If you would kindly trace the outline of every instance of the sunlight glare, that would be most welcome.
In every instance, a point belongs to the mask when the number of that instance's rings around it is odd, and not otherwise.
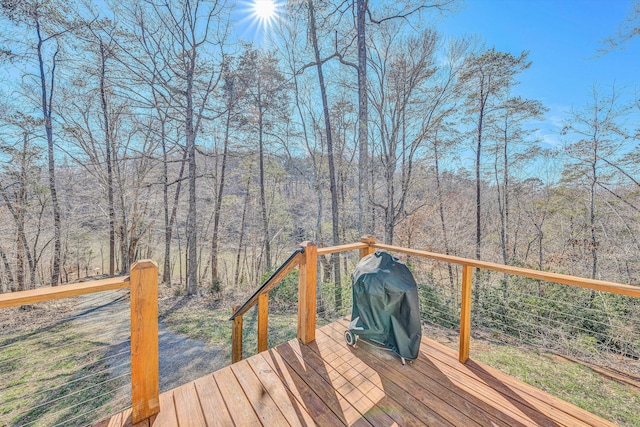
[[[270,21],[275,18],[276,10],[276,6],[273,0],[255,0],[253,6],[254,12],[259,19],[263,21]]]
[[[254,43],[260,45],[266,42],[271,36],[278,25],[282,24],[282,15],[285,11],[284,0],[238,0],[238,12],[241,17],[238,26],[241,32],[241,37],[247,39],[252,39]]]

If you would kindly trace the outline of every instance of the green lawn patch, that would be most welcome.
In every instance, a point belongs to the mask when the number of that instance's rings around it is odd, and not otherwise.
[[[631,386],[614,381],[595,372],[588,367],[547,353],[542,353],[531,348],[492,344],[476,340],[471,357],[519,379],[524,382],[622,426],[640,426],[640,392]]]

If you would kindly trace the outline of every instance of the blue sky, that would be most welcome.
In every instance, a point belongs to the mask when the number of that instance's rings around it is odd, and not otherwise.
[[[603,55],[598,54],[598,49],[603,47],[603,40],[615,34],[616,30],[629,14],[632,7],[632,0],[466,0],[457,4],[455,13],[449,13],[436,21],[436,26],[444,37],[468,35],[478,35],[488,48],[492,47],[516,55],[527,49],[533,66],[520,75],[521,85],[516,89],[517,95],[541,101],[549,110],[544,121],[535,125],[540,129],[539,136],[550,145],[559,145],[559,131],[567,111],[573,108],[580,109],[588,102],[593,84],[598,84],[603,90],[614,84],[632,96],[636,87],[640,90],[640,36],[627,44],[625,49],[618,49]],[[257,28],[255,17],[250,17],[253,0],[238,0],[234,15],[238,36],[260,45],[264,40],[264,32]]]
[[[629,95],[638,87],[640,72],[640,38],[633,39],[624,50],[617,50],[598,57],[597,50],[603,46],[602,40],[612,35],[627,16],[632,6],[631,0],[467,0],[459,13],[445,16],[438,24],[439,30],[446,36],[458,36],[466,34],[479,34],[488,46],[515,54],[529,49],[532,66],[521,75],[521,84],[517,90],[522,96],[542,101],[550,110],[540,127],[547,142],[557,141],[557,131],[565,114],[572,106],[579,109],[588,101],[590,91],[595,81],[604,88],[615,83],[617,88],[627,87]]]

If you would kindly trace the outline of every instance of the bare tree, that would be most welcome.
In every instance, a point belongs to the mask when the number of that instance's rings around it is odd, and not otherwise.
[[[20,113],[16,113],[3,118],[5,122],[14,129],[15,142],[4,140],[0,147],[0,152],[9,159],[4,168],[4,173],[0,180],[0,192],[2,199],[14,222],[16,231],[15,268],[15,278],[16,290],[26,290],[34,286],[36,279],[36,271],[40,258],[39,237],[42,230],[40,226],[35,229],[35,236],[31,237],[27,231],[31,228],[28,223],[32,218],[30,213],[34,193],[38,192],[38,185],[37,178],[40,174],[38,163],[41,151],[36,142],[38,135],[35,130],[41,126],[41,121]],[[14,277],[5,254],[2,255],[6,272],[12,284]]]
[[[376,115],[374,122],[374,134],[377,141],[376,147],[383,172],[384,198],[383,203],[373,203],[384,212],[385,242],[392,245],[395,225],[409,215],[419,206],[408,206],[409,192],[413,186],[414,162],[420,155],[424,155],[422,148],[428,136],[434,129],[444,106],[441,100],[448,90],[442,90],[433,79],[437,71],[434,56],[438,39],[434,32],[428,31],[415,38],[405,38],[400,35],[400,28],[387,26],[388,31],[383,31],[380,38],[371,43],[371,53],[370,60],[374,76],[371,86],[371,95],[373,107]]]
[[[188,206],[186,231],[187,249],[187,294],[192,295],[198,291],[198,236],[196,196],[197,190],[196,142],[205,120],[214,118],[209,110],[211,98],[221,80],[228,23],[228,12],[223,1],[179,0],[157,3],[151,0],[125,9],[135,44],[127,51],[127,62],[132,64],[129,68],[140,78],[152,79],[153,83],[163,88],[175,103],[176,113],[182,121],[187,156]]]
[[[613,85],[610,94],[602,95],[599,87],[595,83],[591,90],[592,100],[580,110],[571,110],[562,131],[563,134],[572,137],[565,145],[566,152],[570,160],[564,172],[564,180],[569,181],[576,181],[588,188],[588,209],[589,251],[591,255],[591,264],[590,273],[592,279],[597,277],[599,241],[597,235],[597,188],[601,185],[605,185],[612,172],[610,165],[616,163],[620,155],[622,127],[620,121],[624,117],[628,110],[619,104],[619,93]]]
[[[268,137],[274,135],[274,130],[279,120],[283,121],[287,119],[288,100],[287,83],[278,68],[274,52],[262,53],[252,48],[248,47],[240,58],[239,69],[239,75],[243,85],[246,99],[248,121],[252,132],[256,132],[257,144],[260,203],[263,235],[264,259],[267,270],[272,269],[271,236],[266,194],[265,159],[266,145]]]
[[[0,5],[2,14],[16,25],[21,26],[35,37],[35,44],[25,43],[22,59],[36,67],[37,71],[29,76],[39,89],[40,96],[38,101],[33,99],[41,110],[47,145],[49,189],[51,194],[51,202],[54,236],[53,258],[51,276],[51,285],[55,286],[59,284],[60,274],[61,233],[62,228],[60,206],[56,184],[53,120],[53,107],[57,76],[58,56],[61,51],[61,40],[66,33],[73,28],[72,24],[66,21],[66,16],[70,13],[67,5],[56,2],[36,1],[15,2],[3,1]],[[11,52],[11,56],[19,56],[20,53]]]
[[[312,0],[308,0],[309,26],[309,32],[314,54],[314,59],[317,71],[318,81],[322,103],[325,132],[325,136],[327,144],[327,155],[329,174],[329,184],[331,199],[332,231],[332,241],[333,245],[338,245],[340,240],[339,229],[338,189],[336,182],[336,172],[335,165],[333,136],[331,126],[330,110],[327,98],[327,93],[323,71],[323,59],[321,56],[316,25],[315,7]],[[339,255],[335,253],[332,257],[333,271],[335,287],[335,306],[338,311],[342,309],[342,291],[340,273]]]
[[[508,264],[510,258],[515,258],[516,244],[511,241],[511,223],[510,219],[511,209],[510,203],[512,167],[523,163],[538,154],[537,145],[530,138],[534,130],[524,128],[523,124],[536,119],[540,119],[546,110],[539,101],[524,99],[520,97],[512,97],[508,90],[505,94],[506,98],[500,110],[496,111],[496,117],[489,131],[495,142],[494,146],[490,147],[495,156],[494,171],[497,207],[500,218],[500,237],[503,263]]]
[[[502,108],[500,101],[504,92],[517,83],[515,79],[517,74],[528,68],[531,64],[528,60],[528,52],[522,52],[517,58],[508,53],[500,52],[491,49],[481,54],[472,56],[467,64],[466,69],[460,78],[467,86],[466,104],[469,114],[474,117],[475,127],[475,156],[476,200],[476,232],[475,255],[478,260],[481,256],[482,228],[481,216],[482,210],[481,188],[482,152],[485,128],[488,120],[493,119],[492,114]]]
[[[634,38],[640,36],[640,0],[633,0],[631,9],[628,15],[622,23],[621,23],[613,36],[609,37],[603,41],[604,46],[599,51],[599,53],[603,54],[618,48],[622,48]]]
[[[219,232],[223,198],[228,163],[230,140],[230,133],[232,129],[232,121],[238,114],[237,107],[239,95],[237,86],[238,80],[236,73],[230,70],[231,66],[227,65],[227,70],[225,73],[223,89],[223,98],[225,105],[226,112],[224,120],[224,132],[222,152],[219,174],[217,180],[218,184],[215,190],[216,197],[213,210],[214,220],[211,247],[211,270],[212,290],[218,292],[221,290],[218,266],[220,237]]]

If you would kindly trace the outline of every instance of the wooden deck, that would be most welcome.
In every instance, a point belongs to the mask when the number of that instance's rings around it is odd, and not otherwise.
[[[331,323],[317,331],[316,341],[302,346],[296,339],[160,395],[160,414],[140,425],[157,427],[164,426],[256,426],[317,425],[326,426],[349,425],[367,426],[372,425],[487,426],[578,426],[582,425],[605,426],[613,424],[500,372],[472,360],[463,365],[458,362],[456,352],[435,342],[423,338],[420,357],[403,368],[398,357],[363,343],[352,349],[345,344],[343,336],[347,321]],[[98,424],[100,426],[131,426],[130,410]]]

